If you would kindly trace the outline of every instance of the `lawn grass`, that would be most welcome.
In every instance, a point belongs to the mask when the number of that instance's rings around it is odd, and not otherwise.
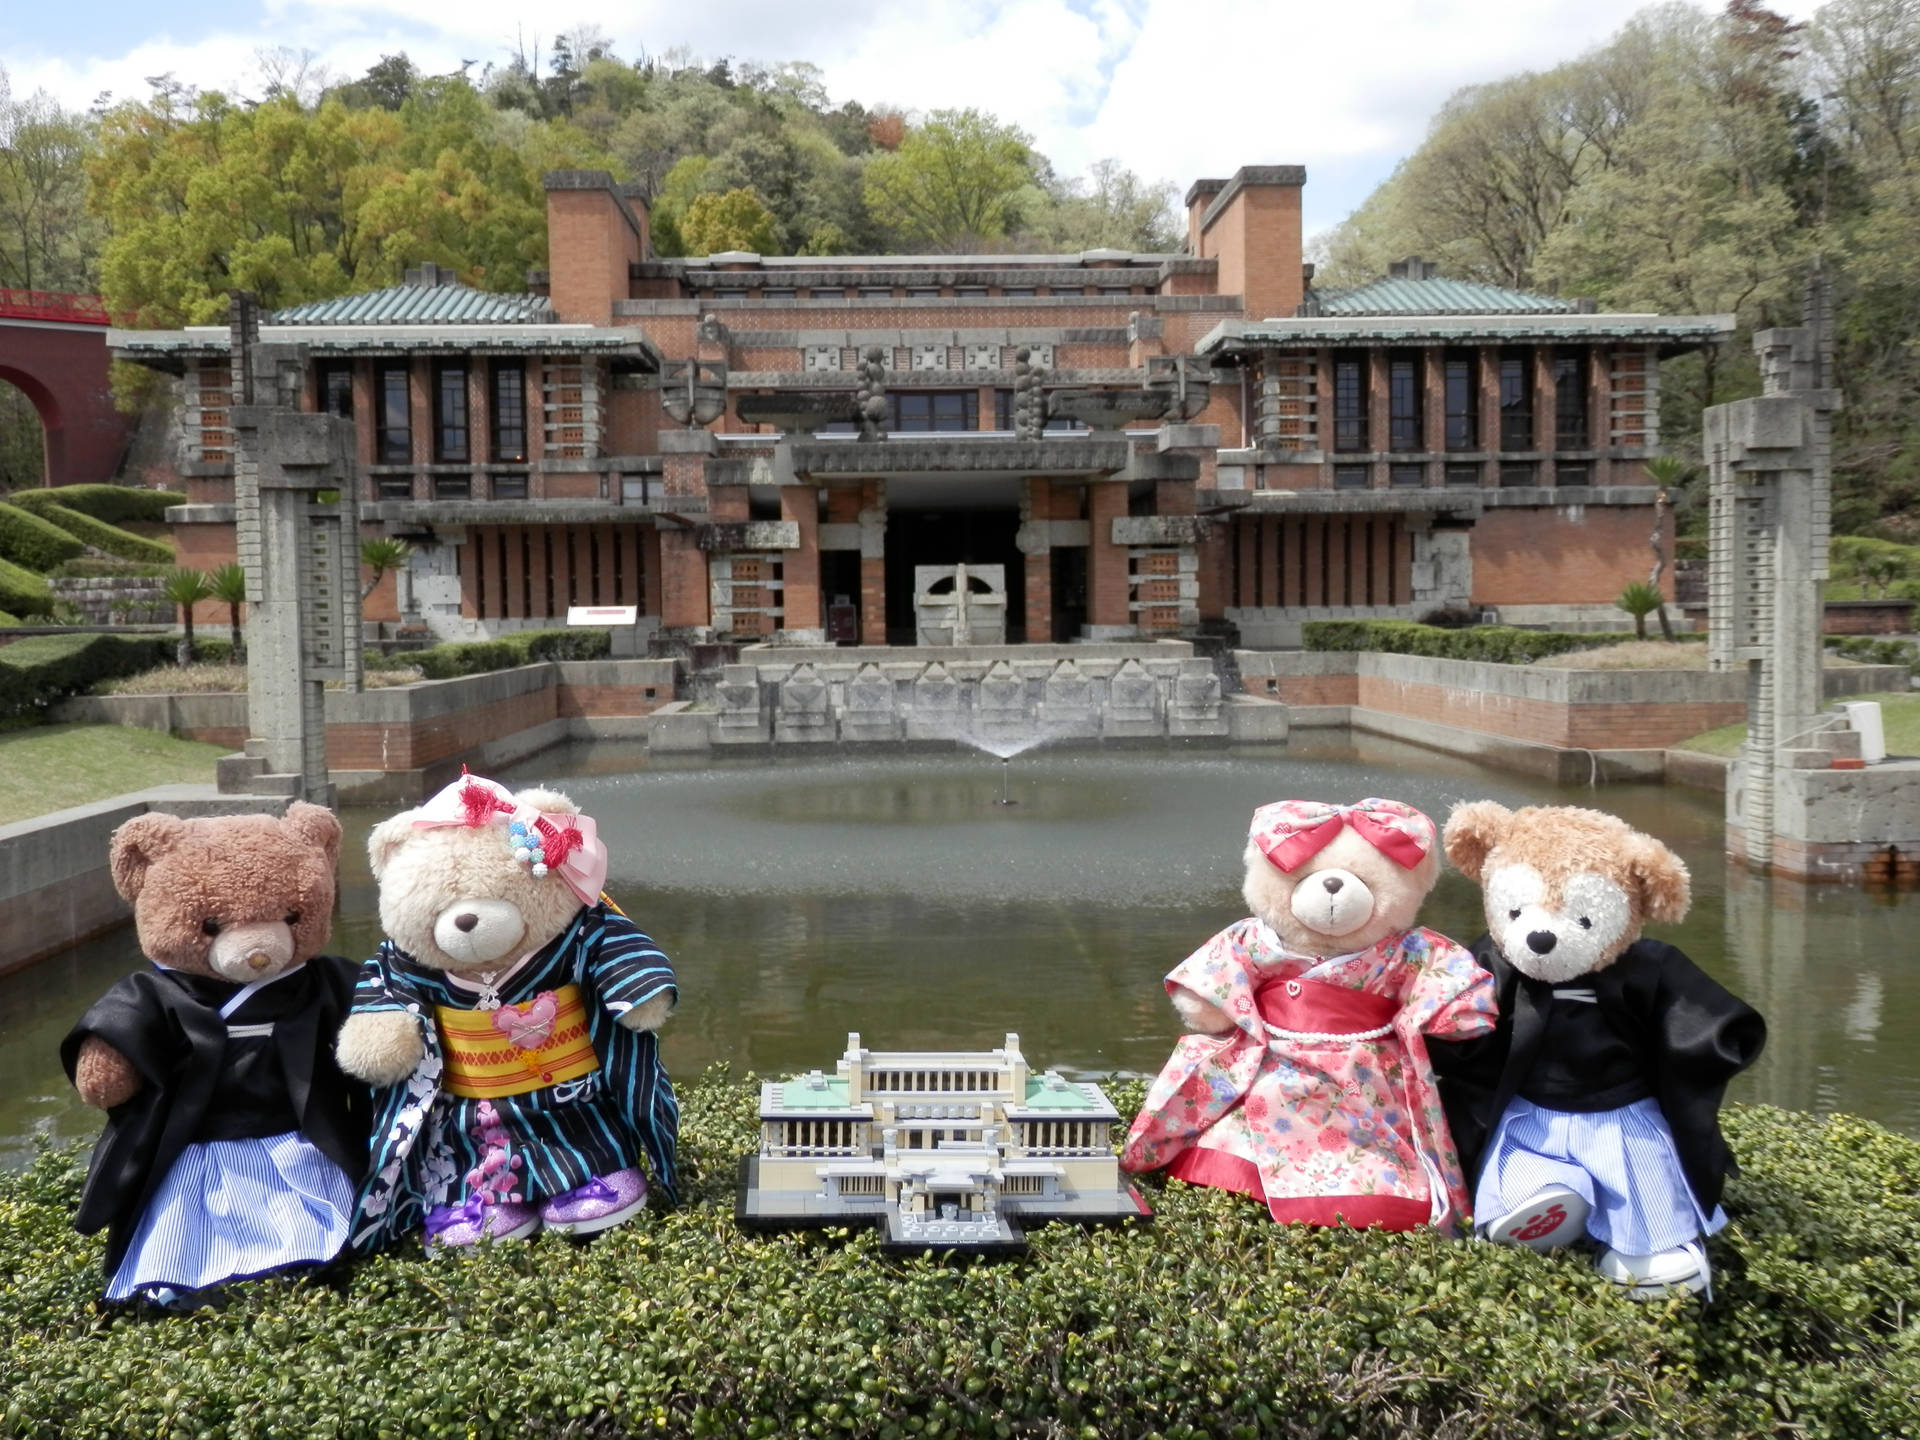
[[[0,824],[9,824],[53,811],[163,784],[212,782],[216,759],[229,747],[186,741],[148,731],[114,725],[54,725],[0,733]]]
[[[1920,756],[1920,693],[1882,693],[1849,698],[1876,701],[1881,705],[1886,748],[1889,755]],[[1723,757],[1733,757],[1745,739],[1747,725],[1740,723],[1700,733],[1671,748]]]

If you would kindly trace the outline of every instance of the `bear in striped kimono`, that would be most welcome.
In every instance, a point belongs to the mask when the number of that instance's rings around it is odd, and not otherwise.
[[[422,1228],[429,1246],[453,1247],[522,1238],[542,1229],[585,1236],[623,1223],[643,1209],[650,1187],[668,1204],[675,1198],[676,1101],[658,1054],[655,1032],[678,1000],[673,972],[660,948],[602,894],[609,859],[594,822],[563,795],[536,788],[513,793],[497,782],[465,774],[423,806],[384,821],[368,838],[385,941],[363,969],[337,1049],[341,1067],[376,1086],[372,1152],[351,1243],[366,1253]]]

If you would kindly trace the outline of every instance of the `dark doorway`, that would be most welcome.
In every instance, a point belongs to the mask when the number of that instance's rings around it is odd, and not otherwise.
[[[1087,619],[1087,550],[1083,547],[1056,547],[1051,550],[1052,633],[1055,643],[1071,642],[1080,636]]]
[[[919,511],[890,509],[887,519],[885,572],[888,642],[897,645],[912,645],[916,639],[913,609],[913,576],[916,565],[1003,565],[1006,575],[1008,642],[1021,644],[1026,636],[1023,557],[1014,544],[1019,522],[1017,511],[999,508]]]
[[[859,551],[831,550],[820,553],[820,586],[823,608],[831,643],[858,643],[861,637],[860,623],[861,581]],[[842,626],[848,623],[844,607],[851,607],[850,635],[840,633]]]

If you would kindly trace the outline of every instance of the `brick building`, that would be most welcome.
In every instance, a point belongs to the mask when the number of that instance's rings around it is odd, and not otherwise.
[[[669,631],[911,644],[921,566],[1002,566],[1007,638],[1031,641],[1174,634],[1229,620],[1252,645],[1290,643],[1313,615],[1404,616],[1469,605],[1521,623],[1581,623],[1647,570],[1654,493],[1638,462],[1656,451],[1659,360],[1730,334],[1730,317],[1597,314],[1583,304],[1442,278],[1417,259],[1354,291],[1315,290],[1301,256],[1301,168],[1275,165],[1193,185],[1181,253],[656,258],[643,201],[599,171],[547,175],[550,267],[524,296],[476,293],[429,264],[391,288],[270,316],[261,338],[309,347],[304,404],[352,416],[358,428],[366,531],[412,541],[410,571],[369,600],[370,619],[414,613],[448,637],[559,623],[570,604],[633,604]],[[175,515],[182,563],[215,564],[233,554],[226,331],[112,332],[115,354],[183,375],[181,478],[194,503]]]

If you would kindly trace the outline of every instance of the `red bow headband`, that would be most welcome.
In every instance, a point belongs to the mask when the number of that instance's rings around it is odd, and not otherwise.
[[[518,812],[515,805],[499,788],[489,788],[493,783],[469,775],[463,766],[463,778],[456,793],[462,812],[461,824],[470,827],[486,826],[496,814],[514,815]],[[531,828],[539,835],[538,844],[548,869],[558,869],[571,854],[582,846],[583,838],[578,828],[560,828],[542,815],[531,819]]]
[[[1425,814],[1402,802],[1370,797],[1352,806],[1337,806],[1313,801],[1287,800],[1261,807],[1253,816],[1249,837],[1275,867],[1289,874],[1333,841],[1344,828],[1351,828],[1382,854],[1408,870],[1417,867],[1432,850],[1436,833],[1434,824]]]

